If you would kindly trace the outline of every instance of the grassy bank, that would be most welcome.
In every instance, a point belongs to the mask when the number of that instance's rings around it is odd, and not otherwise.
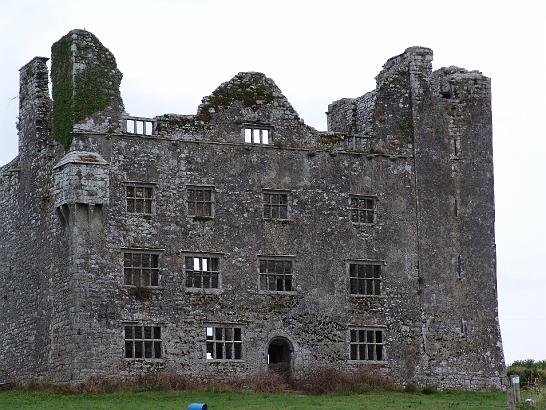
[[[343,410],[362,409],[366,410],[399,409],[422,409],[439,410],[443,409],[456,410],[476,409],[483,410],[506,408],[506,395],[502,392],[439,392],[435,394],[425,395],[418,393],[383,391],[355,395],[329,395],[315,396],[292,394],[267,394],[232,392],[193,392],[189,391],[183,392],[158,391],[150,392],[124,392],[93,394],[62,394],[40,391],[13,390],[0,392],[0,409],[39,409],[43,410],[72,409],[107,409],[111,410],[162,409],[185,410],[190,402],[206,402],[211,410],[249,409],[264,410],[291,409],[334,409]]]

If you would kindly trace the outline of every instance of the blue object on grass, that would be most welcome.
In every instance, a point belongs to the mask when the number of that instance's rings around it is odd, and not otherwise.
[[[202,403],[192,403],[188,405],[187,410],[208,410],[208,406],[206,404]]]

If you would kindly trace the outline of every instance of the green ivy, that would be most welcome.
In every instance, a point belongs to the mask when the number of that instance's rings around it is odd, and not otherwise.
[[[403,137],[403,138],[406,143],[410,143],[412,141],[413,129],[413,121],[412,114],[409,112],[404,115],[399,124],[399,128]]]
[[[73,137],[72,133],[74,124],[82,121],[94,114],[107,108],[118,93],[119,81],[113,72],[116,68],[115,58],[100,43],[94,35],[88,33],[85,40],[90,41],[92,45],[86,45],[83,40],[77,43],[78,56],[92,56],[92,58],[85,58],[83,62],[85,66],[82,70],[74,73],[73,68],[74,55],[71,48],[73,40],[71,34],[64,37],[52,46],[53,137],[67,148],[71,145]]]
[[[65,37],[52,45],[52,70],[51,74],[52,80],[53,112],[53,119],[52,130],[54,139],[68,148],[72,141],[72,133],[74,121],[73,102],[73,63],[72,65],[73,58],[70,41],[70,37]]]

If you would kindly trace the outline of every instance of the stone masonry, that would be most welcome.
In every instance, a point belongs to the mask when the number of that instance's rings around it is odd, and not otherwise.
[[[47,58],[35,57],[20,70],[19,156],[0,169],[0,382],[80,383],[92,377],[128,376],[164,369],[200,379],[250,374],[268,369],[297,377],[311,367],[326,365],[349,370],[365,368],[401,383],[436,384],[443,388],[503,388],[504,364],[497,310],[490,80],[479,72],[452,67],[431,71],[432,50],[415,46],[388,60],[377,77],[376,89],[358,98],[343,98],[328,105],[328,132],[318,131],[306,125],[273,81],[257,72],[241,72],[204,98],[195,115],[167,114],[153,118],[137,118],[126,115],[119,90],[122,75],[112,54],[89,31],[73,30],[53,45],[51,64],[52,98],[49,94]]]

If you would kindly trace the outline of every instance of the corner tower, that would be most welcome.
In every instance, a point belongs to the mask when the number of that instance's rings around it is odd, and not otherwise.
[[[72,141],[72,133],[90,131],[102,133],[120,131],[121,121],[121,116],[124,111],[124,107],[119,90],[122,74],[117,68],[115,57],[92,33],[82,30],[73,30],[53,44],[51,51],[52,55],[52,63],[53,125],[52,130],[54,138],[68,149]]]

